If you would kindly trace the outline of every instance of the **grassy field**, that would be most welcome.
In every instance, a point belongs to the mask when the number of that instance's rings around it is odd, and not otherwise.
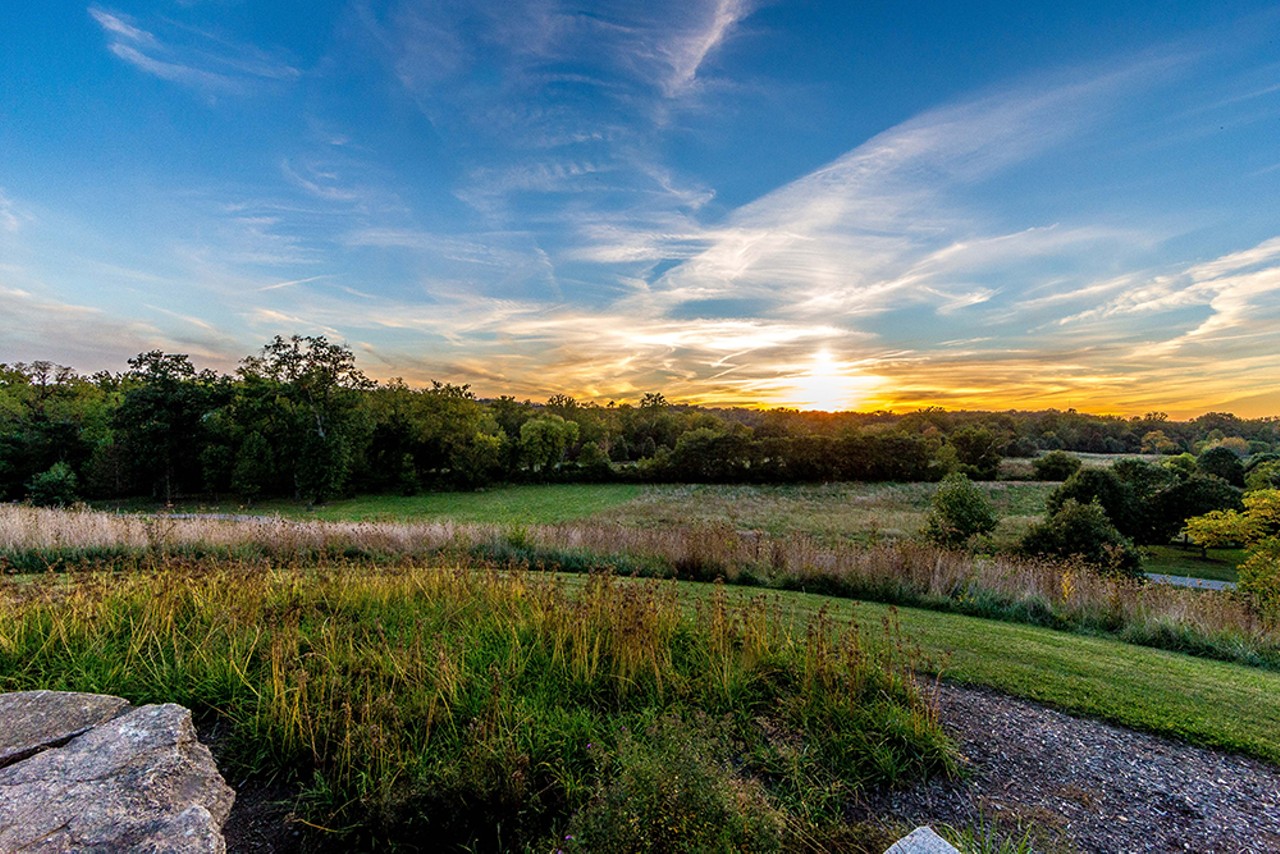
[[[1047,629],[911,608],[898,608],[870,603],[850,603],[810,594],[778,594],[802,619],[824,608],[840,614],[855,613],[863,623],[893,619],[921,650],[923,662],[933,662],[949,680],[988,687],[1081,714],[1201,744],[1241,752],[1280,764],[1280,673],[1136,646],[1109,639],[1084,637]],[[706,596],[705,585],[688,585],[688,596]],[[751,597],[750,591],[733,590],[730,600]]]
[[[54,689],[112,693],[136,702],[180,702],[225,732],[216,746],[222,767],[236,775],[275,778],[300,792],[299,812],[350,850],[372,850],[429,837],[440,850],[684,851],[884,850],[874,830],[850,841],[844,809],[863,787],[899,784],[956,767],[952,748],[904,653],[879,627],[836,626],[822,614],[789,615],[764,602],[730,603],[724,595],[699,597],[698,607],[685,607],[677,584],[425,566],[373,571],[352,566],[244,571],[232,566],[192,573],[177,565],[152,573],[52,575],[19,586],[0,578],[0,690]]]
[[[499,486],[484,491],[428,493],[414,496],[372,495],[340,499],[312,509],[298,502],[275,500],[245,508],[232,505],[179,506],[185,512],[247,513],[329,521],[434,521],[506,525],[544,525],[586,521],[640,528],[722,525],[779,536],[801,533],[821,543],[855,542],[866,543],[915,537],[923,525],[936,483],[838,483],[834,484],[770,486],[748,485],[672,485],[584,484]],[[1045,502],[1057,483],[1005,480],[978,484],[994,505],[1000,523],[991,540],[997,548],[1012,548],[1029,526],[1043,517]],[[1239,550],[1211,550],[1208,560],[1199,557],[1198,551],[1170,546],[1150,548],[1146,571],[1234,582]],[[130,505],[121,509],[154,510],[154,505]]]
[[[775,536],[796,533],[808,535],[821,542],[848,540],[870,542],[885,538],[912,538],[922,526],[937,484],[929,483],[838,483],[834,484],[787,486],[667,485],[646,487],[639,497],[602,513],[597,520],[638,527],[725,524],[737,529],[756,530]],[[1011,543],[1044,511],[1044,503],[1055,484],[1001,481],[978,484],[994,505],[1001,522],[994,539],[999,543]]]
[[[953,760],[909,668],[1175,738],[1280,763],[1280,674],[1138,647],[1114,641],[913,608],[895,608],[797,592],[768,592],[686,581],[662,582],[432,567],[187,571],[176,566],[159,572],[0,580],[0,690],[45,688],[114,692],[137,702],[178,701],[225,723],[219,758],[238,775],[278,776],[301,788],[303,814],[358,847],[430,834],[455,846],[487,845],[473,828],[505,827],[504,845],[517,838],[538,848],[567,834],[615,850],[634,845],[633,826],[661,826],[689,850],[834,844],[841,807],[860,785],[880,785],[947,770]]]
[[[294,505],[281,505],[290,515],[327,520],[417,520],[448,519],[453,521],[495,524],[556,524],[595,516],[634,499],[641,494],[641,487],[627,484],[554,484],[550,485],[510,485],[480,491],[427,493],[413,496],[365,496],[333,501],[309,511]]]
[[[1233,582],[1237,580],[1236,568],[1245,558],[1245,549],[1209,549],[1203,558],[1198,547],[1185,547],[1177,545],[1168,546],[1145,547],[1143,569],[1148,572]]]
[[[548,485],[505,485],[477,491],[433,492],[410,496],[392,495],[365,495],[333,500],[312,508],[301,502],[281,499],[266,500],[247,507],[230,503],[177,504],[174,511],[188,513],[277,515],[293,519],[317,519],[327,521],[421,521],[444,520],[471,523],[498,524],[557,524],[598,515],[641,495],[643,487],[627,484],[552,484]],[[102,502],[102,509],[152,513],[158,509],[154,503]]]

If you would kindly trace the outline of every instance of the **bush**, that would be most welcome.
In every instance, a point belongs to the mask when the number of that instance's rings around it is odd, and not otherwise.
[[[1248,492],[1243,499],[1244,511],[1218,510],[1187,520],[1186,531],[1189,538],[1204,548],[1217,546],[1242,545],[1248,547],[1248,556],[1238,569],[1239,590],[1261,614],[1272,619],[1280,619],[1280,490],[1262,489]]]
[[[730,752],[704,722],[690,726],[678,718],[668,716],[639,737],[626,732],[620,740],[607,782],[602,784],[590,804],[573,817],[562,847],[567,851],[694,852],[781,851],[784,814],[772,805],[758,782],[735,775],[729,765]]]
[[[28,484],[29,501],[37,506],[54,507],[69,506],[78,500],[77,490],[78,486],[76,475],[66,462],[57,462],[44,472],[34,476]]]
[[[1240,590],[1260,613],[1273,620],[1280,622],[1280,538],[1272,537],[1260,541],[1252,546],[1246,559],[1238,568],[1238,584]]]
[[[1110,523],[1125,535],[1132,535],[1135,518],[1133,491],[1111,469],[1082,469],[1071,476],[1051,494],[1047,502],[1047,509],[1050,514],[1055,514],[1069,501],[1074,501],[1081,505],[1088,505],[1095,502],[1100,505]]]
[[[937,545],[949,548],[965,548],[977,537],[988,535],[996,528],[997,520],[994,510],[986,495],[963,474],[953,473],[944,479],[933,496],[931,510],[928,515],[924,532],[927,539]]]
[[[1102,573],[1141,577],[1141,557],[1135,546],[1115,528],[1098,502],[1083,504],[1073,499],[1068,499],[1048,519],[1033,526],[1020,542],[1020,550],[1027,555],[1077,559]]]
[[[1074,455],[1060,450],[1054,450],[1034,460],[1032,464],[1035,472],[1036,479],[1040,481],[1065,481],[1081,469],[1082,463],[1080,459]]]

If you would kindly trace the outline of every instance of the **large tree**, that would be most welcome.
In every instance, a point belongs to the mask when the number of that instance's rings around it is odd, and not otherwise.
[[[175,495],[200,490],[201,484],[200,455],[204,438],[204,418],[222,403],[226,393],[225,381],[211,370],[197,371],[186,354],[170,354],[154,349],[129,360],[130,371],[126,374],[123,397],[114,418],[118,441],[125,447],[137,477],[156,496],[170,503]]]
[[[360,392],[374,386],[357,367],[350,347],[329,342],[324,336],[293,336],[287,339],[277,336],[256,355],[244,358],[239,369],[246,412],[252,414],[258,423],[241,425],[255,430],[270,442],[276,463],[290,476],[296,496],[318,503],[344,487],[366,430],[360,404]]]

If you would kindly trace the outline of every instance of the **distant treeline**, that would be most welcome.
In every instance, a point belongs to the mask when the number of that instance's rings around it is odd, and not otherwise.
[[[657,390],[632,403],[583,403],[559,394],[540,404],[507,396],[480,401],[465,385],[438,383],[415,389],[398,380],[375,384],[358,369],[350,349],[317,336],[276,338],[242,363],[233,376],[197,369],[186,355],[151,351],[130,360],[127,372],[87,375],[47,362],[0,364],[0,500],[40,496],[110,498],[142,496],[163,500],[206,494],[233,495],[245,500],[282,495],[317,501],[342,493],[478,487],[495,481],[610,480],[780,483],[843,480],[936,480],[955,470],[978,479],[993,479],[1002,457],[1030,457],[1043,450],[1113,453],[1198,453],[1217,446],[1251,458],[1280,450],[1280,420],[1211,413],[1179,423],[1158,412],[1134,418],[1083,414],[1073,410],[982,412],[929,408],[907,413],[814,413],[791,410],[720,409],[672,404]]]

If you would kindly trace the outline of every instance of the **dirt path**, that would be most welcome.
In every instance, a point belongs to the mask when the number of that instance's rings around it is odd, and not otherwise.
[[[872,815],[891,814],[910,824],[946,823],[963,828],[979,820],[1005,827],[1036,827],[1046,848],[1092,852],[1280,852],[1280,767],[1137,732],[1094,720],[1077,718],[985,689],[942,685],[940,701],[944,726],[954,735],[972,775],[960,782],[934,781],[908,790],[874,796],[862,808]]]

